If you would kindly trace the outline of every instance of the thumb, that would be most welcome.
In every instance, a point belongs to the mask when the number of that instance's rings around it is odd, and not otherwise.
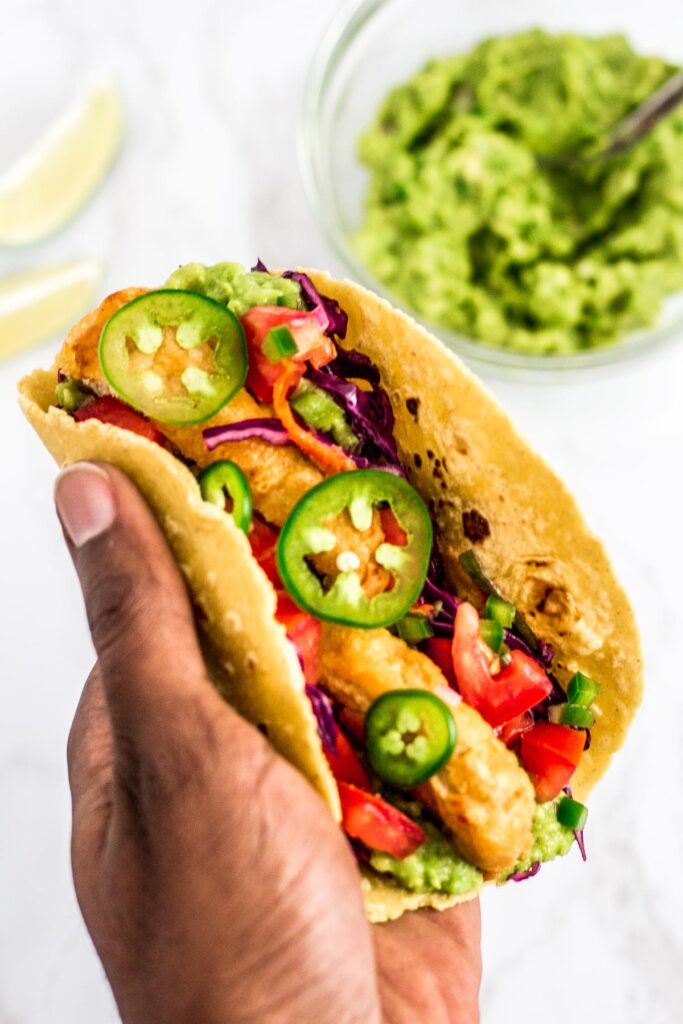
[[[132,753],[163,746],[164,736],[174,732],[182,716],[184,736],[196,714],[187,714],[213,695],[204,668],[185,585],[167,544],[147,504],[125,475],[110,465],[79,462],[60,472],[55,487],[55,503],[80,581],[93,640],[96,649],[115,745]]]

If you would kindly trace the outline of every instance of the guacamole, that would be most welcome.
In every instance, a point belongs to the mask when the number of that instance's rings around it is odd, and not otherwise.
[[[511,873],[527,871],[535,862],[545,862],[568,853],[575,840],[574,832],[560,823],[557,819],[556,810],[559,799],[537,805],[533,816],[532,829],[534,840],[533,846],[529,857],[517,864]]]
[[[415,892],[439,892],[461,895],[472,893],[482,885],[484,879],[481,872],[456,854],[451,843],[435,825],[420,820],[420,825],[427,834],[427,840],[411,855],[401,860],[377,851],[371,853],[370,864],[376,871],[391,875],[406,888]],[[533,845],[529,857],[515,866],[501,881],[517,872],[525,871],[537,861],[545,862],[567,853],[574,842],[574,832],[558,822],[556,812],[557,800],[537,805],[532,819]],[[411,817],[419,817],[419,805],[404,803],[393,798],[392,803],[398,803],[403,811],[411,811]]]
[[[223,262],[210,266],[199,263],[189,263],[178,268],[166,281],[164,288],[194,291],[229,307],[237,316],[241,316],[254,306],[263,305],[278,305],[296,309],[300,306],[301,291],[298,283],[290,279],[260,271],[246,271],[239,263]]]
[[[538,160],[571,151],[589,153],[601,145],[611,126],[647,97],[677,69],[660,58],[637,56],[622,35],[593,38],[535,30],[484,41],[469,53],[430,61],[418,74],[388,94],[373,125],[361,138],[360,155],[370,174],[364,222],[353,241],[360,258],[386,287],[421,317],[490,345],[536,354],[576,352],[616,341],[626,332],[655,322],[664,296],[683,287],[683,108],[673,113],[635,147],[607,161],[561,167]]]
[[[482,873],[456,854],[452,845],[434,825],[421,824],[428,838],[414,853],[403,859],[398,859],[387,854],[375,851],[370,855],[370,864],[377,872],[390,874],[406,888],[415,892],[441,892],[460,895],[471,893],[480,887],[483,881]]]

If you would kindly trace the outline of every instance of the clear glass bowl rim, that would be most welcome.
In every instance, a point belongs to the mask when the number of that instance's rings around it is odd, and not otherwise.
[[[336,73],[353,43],[372,19],[399,0],[346,0],[333,17],[314,54],[305,83],[298,135],[300,165],[306,194],[330,244],[352,278],[405,311],[470,364],[509,376],[545,380],[553,373],[569,371],[580,377],[577,371],[600,370],[642,355],[683,336],[683,321],[633,332],[616,343],[570,355],[532,355],[479,343],[430,321],[409,308],[361,263],[344,235],[326,184],[325,168],[327,156],[321,129],[328,93],[334,86]]]

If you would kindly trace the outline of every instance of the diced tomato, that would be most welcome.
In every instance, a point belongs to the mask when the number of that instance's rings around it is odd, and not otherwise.
[[[341,708],[339,715],[340,722],[344,725],[345,729],[356,739],[361,742],[365,742],[365,725],[364,727],[365,716],[361,712],[353,711],[347,708]]]
[[[407,542],[407,535],[398,522],[391,507],[380,509],[380,518],[381,526],[385,536],[385,541],[390,544],[398,546],[405,546]]]
[[[455,687],[455,676],[453,668],[452,645],[451,639],[444,637],[430,637],[425,644],[424,651],[431,660],[436,664],[443,674],[450,685]]]
[[[535,706],[551,692],[552,684],[543,668],[532,658],[518,650],[511,651],[511,662],[495,676],[491,675],[488,652],[480,636],[479,616],[473,605],[463,602],[457,609],[452,647],[453,665],[457,684],[463,699],[477,710],[492,726],[497,727]]]
[[[336,351],[333,343],[323,332],[314,313],[277,306],[258,306],[247,311],[241,318],[248,349],[249,365],[246,384],[258,401],[268,404],[272,403],[274,383],[282,373],[282,364],[270,362],[262,352],[262,344],[269,331],[275,326],[286,325],[290,330],[298,347],[298,353],[292,357],[296,362],[301,361],[301,376],[305,370],[304,359],[318,369],[334,358]]]
[[[166,447],[166,440],[162,433],[158,430],[154,423],[118,399],[113,396],[105,395],[88,402],[74,412],[74,418],[80,422],[93,418],[140,435],[162,446]]]
[[[254,517],[251,526],[248,537],[254,557],[259,561],[262,555],[276,546],[278,537],[277,531],[260,519]]]
[[[533,728],[534,724],[534,718],[531,711],[527,711],[503,724],[497,731],[499,737],[506,746],[511,747],[517,743],[526,732]]]
[[[521,761],[526,771],[532,776],[538,801],[545,802],[554,799],[568,783],[579,762],[585,743],[585,732],[565,726],[548,722],[538,722],[531,730],[523,735],[521,743]]]
[[[336,752],[332,752],[325,747],[325,754],[336,781],[351,784],[364,790],[370,790],[371,785],[370,778],[346,736],[339,728],[337,734]]]
[[[296,646],[301,660],[305,679],[307,683],[316,684],[319,679],[319,654],[321,630],[321,625],[319,621],[300,609],[285,592],[280,590],[277,595],[276,619],[285,626],[289,640]]]
[[[360,840],[369,848],[387,853],[401,860],[416,851],[426,839],[426,835],[418,825],[379,796],[365,792],[354,785],[339,781],[338,786],[342,809],[342,826],[349,836]]]
[[[280,589],[282,585],[276,563],[277,532],[259,519],[254,518],[248,537],[252,550],[253,555],[276,589]]]

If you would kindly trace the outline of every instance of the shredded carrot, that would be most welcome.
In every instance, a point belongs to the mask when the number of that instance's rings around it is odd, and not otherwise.
[[[291,388],[299,382],[303,372],[303,367],[292,360],[284,360],[283,371],[276,381],[273,388],[273,405],[276,416],[279,418],[293,443],[325,473],[330,474],[356,469],[355,463],[340,447],[322,442],[316,436],[299,425],[295,418],[287,397]]]

